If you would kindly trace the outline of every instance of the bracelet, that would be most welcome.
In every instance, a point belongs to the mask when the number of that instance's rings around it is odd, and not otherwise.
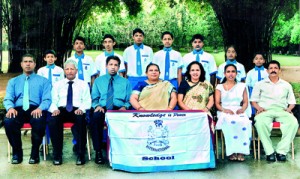
[[[206,106],[205,108],[209,110],[211,109]]]

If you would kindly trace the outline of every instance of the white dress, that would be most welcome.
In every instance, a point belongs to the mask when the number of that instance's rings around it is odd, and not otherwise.
[[[226,150],[226,155],[228,156],[234,153],[241,153],[247,155],[249,154],[249,145],[251,141],[252,133],[252,127],[251,122],[248,117],[247,112],[252,112],[249,103],[247,110],[242,114],[237,115],[237,114],[232,115],[228,114],[218,111],[217,115],[218,119],[216,126],[216,129],[222,129],[225,138]],[[227,91],[224,89],[223,84],[216,85],[218,86],[215,88],[221,92],[221,104],[223,108],[232,110],[235,114],[238,109],[241,109],[241,103],[243,99],[243,93],[246,87],[245,83],[238,83]]]

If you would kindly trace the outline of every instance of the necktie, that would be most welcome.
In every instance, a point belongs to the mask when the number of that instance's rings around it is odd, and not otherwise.
[[[168,48],[164,48],[164,51],[166,51],[165,62],[165,78],[163,79],[168,80],[169,80],[169,76],[170,64],[170,51],[173,49],[170,47]]]
[[[48,79],[52,85],[52,69],[54,69],[54,64],[51,65],[50,65],[45,66],[49,69],[48,74]]]
[[[136,55],[137,64],[136,62],[137,75],[140,76],[142,75],[142,69],[141,60],[141,56],[140,49],[143,49],[143,44],[142,44],[139,46],[135,44],[134,43],[134,48],[137,50]]]
[[[76,54],[75,53],[75,58],[79,59],[78,60],[78,77],[79,79],[84,80],[83,68],[82,59],[84,58],[84,54],[83,54],[79,56]]]
[[[73,98],[73,91],[72,87],[73,81],[69,81],[68,84],[69,84],[68,88],[67,99],[66,109],[69,113],[70,112],[73,110],[73,102],[72,104]]]
[[[237,63],[235,59],[232,61],[229,59],[227,59],[226,64],[231,64],[235,65]]]
[[[114,56],[114,51],[113,51],[110,53],[109,53],[106,51],[104,51],[105,57]]]
[[[262,80],[261,75],[261,70],[265,69],[262,67],[264,66],[259,67],[255,66],[255,70],[258,71],[258,81],[261,81]]]
[[[106,109],[108,110],[112,110],[113,108],[113,102],[114,94],[113,81],[113,77],[111,77],[108,85],[108,89],[106,103]]]
[[[203,50],[198,50],[200,51],[194,50],[193,49],[193,54],[196,54],[196,61],[199,62],[200,62],[200,54],[203,54]]]
[[[29,86],[28,82],[29,78],[28,75],[25,80],[24,86],[23,99],[23,110],[26,111],[29,109]]]

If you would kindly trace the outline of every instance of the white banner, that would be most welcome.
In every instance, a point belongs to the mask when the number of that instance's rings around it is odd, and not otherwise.
[[[194,169],[209,168],[215,168],[215,161],[211,138],[207,113],[197,112],[174,111],[170,112],[162,112],[156,111],[148,112],[128,111],[124,112],[116,111],[106,113],[106,120],[108,128],[108,133],[110,140],[109,157],[110,163],[113,169],[118,169],[133,172],[147,172],[168,171]]]

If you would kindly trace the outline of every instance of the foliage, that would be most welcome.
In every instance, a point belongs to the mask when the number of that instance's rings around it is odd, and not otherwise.
[[[300,104],[300,84],[298,83],[291,83],[291,84],[293,88],[294,93],[296,100],[296,104]]]

